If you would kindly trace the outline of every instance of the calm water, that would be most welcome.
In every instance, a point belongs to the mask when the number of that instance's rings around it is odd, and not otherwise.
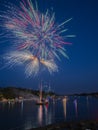
[[[98,98],[91,97],[87,97],[83,96],[84,97],[68,97],[68,99],[52,101],[46,106],[37,106],[34,101],[25,101],[21,103],[10,104],[6,103],[0,103],[0,130],[26,130],[30,128],[34,128],[39,126],[43,126],[49,124],[51,124],[57,122],[67,121],[86,120],[98,120]]]

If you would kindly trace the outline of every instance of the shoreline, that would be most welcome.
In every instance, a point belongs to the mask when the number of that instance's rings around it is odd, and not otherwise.
[[[37,101],[39,99],[37,98],[33,98],[29,99],[20,99],[14,100],[16,99],[11,99],[1,100],[0,103],[10,103],[8,102],[12,103],[13,102],[14,103],[26,101]]]
[[[72,121],[66,122],[68,121],[64,122],[56,123],[41,127],[36,128],[32,128],[28,130],[98,130],[98,121],[91,121],[87,120],[85,121]]]

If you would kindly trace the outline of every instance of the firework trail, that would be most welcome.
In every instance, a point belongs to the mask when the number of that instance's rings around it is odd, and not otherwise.
[[[65,42],[66,38],[69,37],[74,37],[74,35],[67,35],[63,36],[63,32],[64,33],[68,30],[64,28],[64,25],[72,19],[72,18],[69,19],[58,25],[55,22],[55,15],[54,13],[50,14],[48,10],[44,14],[39,12],[37,4],[36,3],[35,9],[31,0],[27,0],[26,2],[23,0],[21,1],[20,2],[20,7],[13,5],[7,6],[6,4],[7,10],[7,11],[3,13],[0,17],[3,20],[0,20],[4,23],[3,26],[4,30],[5,28],[6,34],[7,35],[3,35],[0,37],[4,36],[8,39],[13,41],[14,43],[14,45],[18,51],[18,52],[13,53],[12,51],[11,55],[7,56],[7,58],[12,65],[16,63],[19,64],[27,61],[30,56],[32,57],[32,62],[29,63],[31,64],[27,64],[26,67],[27,67],[26,71],[30,76],[32,72],[33,73],[37,74],[38,73],[40,64],[41,64],[47,67],[47,68],[50,73],[54,72],[58,70],[58,68],[55,62],[53,61],[57,58],[58,60],[62,59],[60,57],[61,53],[64,57],[68,58],[68,57],[65,52],[65,45],[70,43]],[[22,51],[26,51],[27,50],[31,53],[29,54]]]
[[[58,71],[58,67],[57,66],[53,60],[39,60],[37,57],[33,56],[31,52],[25,51],[12,51],[14,52],[7,53],[4,57],[5,60],[6,58],[7,62],[7,66],[13,67],[14,66],[17,64],[18,65],[25,65],[25,72],[28,77],[32,75],[32,72],[35,76],[39,71],[39,67],[41,64],[48,69],[49,72],[52,73],[56,71]]]

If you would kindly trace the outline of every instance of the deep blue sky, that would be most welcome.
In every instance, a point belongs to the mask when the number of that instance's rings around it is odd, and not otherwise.
[[[42,75],[42,79],[46,82],[51,84],[51,88],[56,92],[65,94],[72,93],[93,92],[98,91],[98,4],[97,0],[46,0],[38,0],[38,3],[40,11],[44,11],[48,8],[49,9],[53,8],[54,13],[55,11],[56,19],[56,23],[60,23],[67,19],[72,17],[73,19],[65,26],[70,30],[66,33],[71,34],[75,34],[76,36],[75,38],[71,38],[67,40],[73,43],[73,44],[69,46],[65,47],[67,48],[67,53],[70,58],[69,60],[65,59],[62,58],[62,62],[59,62],[59,72],[52,75],[47,74],[49,73],[44,73],[44,75]],[[0,70],[0,86],[10,86],[25,87],[29,88],[38,89],[38,83],[41,79],[40,76],[36,77],[32,77],[27,79],[25,76],[24,71],[22,67],[17,67],[17,66],[9,70],[8,68]],[[0,43],[0,50],[1,58],[4,53],[10,46],[10,42],[9,44],[5,43]],[[5,10],[1,3],[5,0],[0,0],[0,10],[4,9]],[[14,0],[8,0],[11,2],[16,4],[18,3]],[[1,68],[3,64],[1,60],[1,64]]]

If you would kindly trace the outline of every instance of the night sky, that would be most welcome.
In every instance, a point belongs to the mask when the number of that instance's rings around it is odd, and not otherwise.
[[[67,52],[69,59],[64,59],[66,58],[61,57],[62,61],[58,62],[59,68],[59,72],[52,75],[51,75],[47,72],[36,77],[34,77],[26,78],[25,74],[24,73],[24,68],[21,66],[16,66],[10,69],[8,68],[0,69],[0,86],[3,87],[10,86],[23,87],[35,89],[38,89],[38,85],[41,79],[42,81],[46,83],[50,83],[52,91],[54,91],[58,93],[67,94],[73,93],[94,92],[98,91],[98,1],[96,0],[38,0],[38,3],[40,12],[44,12],[47,8],[54,11],[55,12],[56,22],[60,24],[61,23],[67,19],[72,18],[74,18],[69,22],[67,23],[65,27],[69,29],[67,33],[68,34],[72,34],[76,35],[76,37],[67,39],[67,41],[72,43],[72,45],[68,45],[66,46]],[[5,39],[1,38],[0,41],[0,67],[4,66],[5,62],[2,59],[2,55],[9,50],[11,41],[2,43],[2,41]],[[2,10],[6,11],[4,8],[3,4],[5,0],[0,0],[0,11]],[[19,5],[19,4],[18,0],[7,0],[5,1],[9,1],[14,4]],[[1,11],[0,14],[2,15]],[[0,31],[1,33],[1,28]]]

